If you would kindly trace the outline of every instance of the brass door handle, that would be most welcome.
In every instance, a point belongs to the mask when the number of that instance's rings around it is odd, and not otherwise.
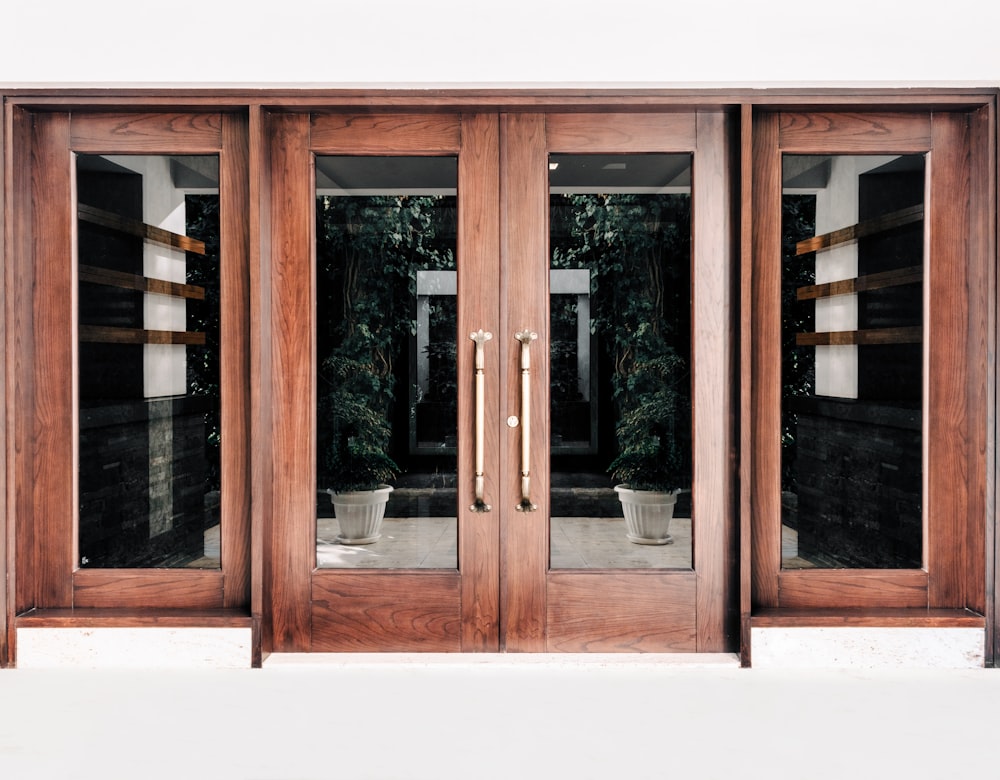
[[[530,450],[531,428],[530,399],[530,356],[529,349],[531,342],[537,339],[537,333],[526,329],[515,334],[515,338],[521,342],[520,368],[521,374],[521,500],[516,509],[520,511],[534,511],[538,508],[530,499]]]
[[[485,484],[484,463],[485,411],[485,362],[483,348],[484,343],[492,339],[492,333],[479,330],[469,335],[475,343],[475,450],[475,500],[470,509],[475,512],[487,512],[491,510],[491,506],[485,502],[484,497]]]

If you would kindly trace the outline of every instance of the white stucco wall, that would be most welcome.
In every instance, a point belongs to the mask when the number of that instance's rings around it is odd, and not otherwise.
[[[764,86],[826,83],[840,85],[865,83],[994,85],[1000,82],[1000,58],[988,32],[1000,29],[1000,3],[977,0],[952,0],[937,10],[906,0],[843,0],[811,4],[796,0],[665,2],[642,0],[507,0],[503,3],[480,0],[382,0],[370,4],[343,0],[283,0],[265,12],[264,5],[200,0],[174,0],[166,4],[147,4],[126,0],[39,0],[26,3],[5,3],[0,11],[0,86],[79,83],[140,84],[372,85],[685,85]]]

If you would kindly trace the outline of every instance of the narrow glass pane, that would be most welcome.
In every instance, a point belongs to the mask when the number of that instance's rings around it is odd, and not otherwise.
[[[692,568],[690,306],[691,272],[691,156],[687,154],[644,155],[553,155],[549,162],[550,197],[551,475],[550,567],[579,569]]]
[[[218,159],[214,157],[81,155],[77,157],[78,240],[79,566],[88,568],[193,567],[220,567],[219,276],[219,232]]]
[[[317,157],[316,278],[317,302],[317,566],[328,568],[457,568],[457,388],[456,355],[457,318],[456,213],[457,161],[451,157]]]
[[[923,557],[923,437],[922,433],[924,270],[923,215],[925,165],[923,156],[813,156],[791,155],[783,159],[782,381],[782,565],[786,568],[921,568]]]

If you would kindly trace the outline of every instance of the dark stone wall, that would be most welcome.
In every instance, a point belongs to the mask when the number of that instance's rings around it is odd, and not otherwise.
[[[797,513],[799,556],[823,566],[866,568],[919,568],[922,564],[922,466],[920,410],[866,401],[805,398],[793,401],[798,419],[798,455],[795,466],[798,491]]]
[[[179,565],[203,553],[205,525],[212,520],[206,513],[205,413],[209,406],[209,399],[190,397],[123,402],[80,408],[80,497],[79,540],[81,564],[88,567],[117,568]],[[168,514],[167,529],[152,536],[150,518]],[[150,436],[160,437],[153,447],[169,452],[169,458],[150,460]]]

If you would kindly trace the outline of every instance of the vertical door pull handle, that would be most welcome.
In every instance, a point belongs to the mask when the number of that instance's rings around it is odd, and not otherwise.
[[[490,512],[491,506],[484,501],[485,482],[484,465],[485,407],[485,364],[483,346],[486,342],[492,339],[492,333],[481,330],[470,334],[470,339],[475,342],[475,476],[475,501],[470,507],[473,512]]]
[[[537,333],[525,329],[515,334],[515,338],[521,342],[520,367],[521,373],[521,500],[516,509],[520,511],[528,512],[537,510],[537,505],[531,502],[530,483],[530,450],[531,428],[530,399],[530,356],[529,349],[531,342],[537,339]]]

